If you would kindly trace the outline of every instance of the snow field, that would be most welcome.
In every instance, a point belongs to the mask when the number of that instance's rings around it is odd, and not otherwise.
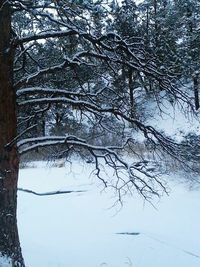
[[[111,207],[116,200],[110,190],[103,191],[99,181],[90,175],[93,168],[91,164],[82,164],[74,161],[72,165],[68,164],[61,168],[50,168],[43,163],[35,164],[37,168],[20,169],[19,187],[25,188],[39,192],[45,192],[59,190],[86,190],[86,192],[41,197],[22,192],[18,192],[18,224],[22,250],[27,267],[98,267],[102,266],[115,267],[131,266],[138,267],[198,267],[200,263],[200,216],[199,212],[200,206],[200,191],[189,191],[182,185],[170,181],[171,191],[170,196],[165,196],[159,200],[154,200],[154,207],[148,203],[144,203],[142,199],[136,195],[132,198],[127,198],[121,210],[119,205]],[[140,235],[124,235],[116,233],[136,233]]]

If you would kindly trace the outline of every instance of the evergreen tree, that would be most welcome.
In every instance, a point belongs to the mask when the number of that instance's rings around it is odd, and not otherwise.
[[[19,156],[34,150],[53,147],[60,156],[67,156],[71,153],[82,155],[83,150],[90,155],[95,163],[98,178],[106,185],[116,189],[120,202],[123,195],[127,192],[137,192],[146,199],[151,199],[152,195],[159,196],[160,190],[165,190],[157,175],[156,171],[152,172],[134,149],[135,140],[131,133],[127,132],[127,125],[131,124],[146,138],[148,145],[161,153],[165,152],[176,157],[181,157],[180,147],[168,137],[162,134],[152,127],[143,123],[133,112],[134,104],[133,92],[138,80],[141,87],[145,87],[145,79],[151,80],[152,84],[159,86],[159,90],[164,90],[173,97],[185,102],[190,103],[187,95],[174,85],[173,80],[163,62],[163,68],[158,62],[158,50],[153,55],[151,46],[158,48],[159,25],[157,23],[157,10],[154,19],[155,38],[149,41],[148,50],[137,30],[132,28],[133,23],[137,23],[138,16],[134,6],[128,15],[131,20],[130,28],[124,15],[129,9],[131,1],[124,1],[115,27],[105,18],[101,19],[101,15],[106,12],[111,12],[111,6],[99,1],[71,1],[67,0],[51,1],[14,1],[0,0],[0,143],[0,253],[13,259],[12,266],[19,267],[25,266],[21,252],[17,230],[16,218],[17,198],[17,188],[19,165]],[[116,175],[116,180],[103,177],[101,170],[102,162],[112,169]],[[138,162],[129,163],[124,160],[119,151],[125,152],[127,148],[132,150],[133,155]],[[110,144],[111,132],[116,138],[114,145]],[[100,133],[103,136],[100,143],[98,138]],[[121,30],[119,22],[123,24]],[[136,40],[132,41],[137,33]],[[88,125],[90,130],[85,130]]]
[[[181,60],[181,70],[182,76],[185,81],[188,79],[193,81],[194,101],[196,110],[200,109],[199,108],[199,75],[200,63],[199,65],[200,51],[199,45],[200,36],[199,32],[200,18],[199,14],[200,12],[200,5],[199,1],[193,0],[188,1],[181,0],[177,1],[174,1],[174,8],[176,11],[177,25],[176,29],[178,48],[178,56]]]

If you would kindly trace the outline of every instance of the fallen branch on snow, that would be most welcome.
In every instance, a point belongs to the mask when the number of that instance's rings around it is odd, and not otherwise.
[[[18,191],[23,191],[21,192],[29,193],[39,196],[47,196],[54,195],[63,194],[78,193],[86,192],[86,190],[81,190],[73,191],[75,190],[61,191],[55,191],[40,193],[30,190],[21,188],[18,188]]]

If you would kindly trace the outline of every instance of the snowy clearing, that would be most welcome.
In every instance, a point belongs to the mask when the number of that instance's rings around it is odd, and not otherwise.
[[[69,164],[61,168],[50,168],[43,163],[34,164],[36,168],[20,169],[19,186],[40,193],[61,190],[80,190],[85,192],[47,196],[39,196],[19,191],[18,196],[18,224],[23,254],[27,267],[101,267],[121,267],[126,266],[131,267],[200,267],[200,191],[189,191],[183,185],[170,181],[171,190],[170,197],[166,196],[154,202],[155,208],[149,204],[144,202],[136,195],[132,198],[126,199],[123,208],[119,210],[119,206],[112,207],[115,200],[111,192],[101,191],[100,181],[96,181],[90,174],[92,170],[92,164],[84,165],[74,161],[72,169]]]

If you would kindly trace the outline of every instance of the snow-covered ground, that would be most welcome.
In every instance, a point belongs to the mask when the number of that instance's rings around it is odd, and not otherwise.
[[[72,168],[69,164],[61,168],[54,167],[50,169],[43,164],[35,164],[38,168],[28,168],[20,170],[19,186],[39,192],[43,192],[59,190],[86,190],[85,192],[50,196],[37,196],[22,192],[18,193],[18,224],[23,254],[27,267],[119,267],[200,267],[200,191],[190,191],[183,185],[170,181],[171,191],[170,196],[165,196],[158,201],[154,201],[155,209],[152,205],[143,202],[136,194],[133,198],[127,198],[122,209],[117,206],[112,207],[115,200],[111,192],[101,192],[100,181],[96,181],[90,174],[92,167],[91,163],[84,165],[74,161]],[[133,233],[132,235],[120,234],[116,233]]]
[[[0,266],[5,267],[12,267],[12,260],[5,256],[2,256],[0,253]]]
[[[175,105],[173,106],[168,103],[163,101],[162,106],[162,114],[155,106],[154,110],[154,113],[150,120],[150,124],[156,128],[158,130],[164,131],[167,135],[171,137],[177,141],[182,141],[183,137],[190,133],[193,133],[197,135],[200,135],[200,113],[193,114],[190,110],[185,107],[182,111],[181,109],[179,105]],[[186,111],[184,113],[183,110],[184,110]]]

